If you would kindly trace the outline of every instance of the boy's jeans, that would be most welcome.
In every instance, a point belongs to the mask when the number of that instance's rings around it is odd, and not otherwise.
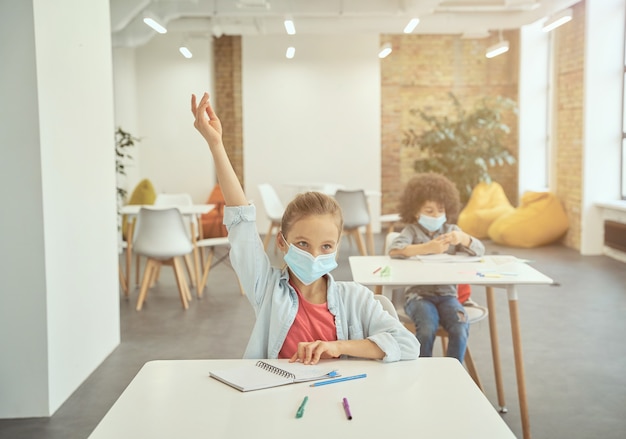
[[[469,332],[468,316],[464,308],[458,301],[455,296],[418,296],[407,301],[405,305],[405,311],[413,321],[416,327],[416,336],[421,344],[420,357],[431,357],[437,328],[441,325],[448,333],[448,344],[446,356],[457,358],[462,364],[465,354]]]

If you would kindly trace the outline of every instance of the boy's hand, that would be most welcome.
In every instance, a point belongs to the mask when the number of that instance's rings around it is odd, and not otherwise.
[[[442,235],[435,238],[427,243],[428,253],[433,254],[440,254],[446,252],[450,244],[448,243],[446,238],[444,236],[446,235]]]
[[[439,238],[451,245],[455,246],[460,244],[463,245],[468,245],[466,242],[470,240],[465,238],[467,236],[464,232],[458,231],[454,231],[441,235],[437,238]]]

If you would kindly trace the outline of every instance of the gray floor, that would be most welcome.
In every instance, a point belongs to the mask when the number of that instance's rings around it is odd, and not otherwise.
[[[557,246],[526,250],[499,247],[486,241],[488,253],[512,254],[532,260],[532,265],[554,279],[557,286],[519,287],[519,304],[531,429],[534,438],[626,438],[626,318],[626,265],[604,256],[585,257],[572,250]],[[219,264],[211,273],[203,300],[194,300],[186,312],[181,309],[170,267],[164,267],[159,283],[151,292],[142,312],[135,312],[136,290],[130,301],[120,300],[122,343],[51,418],[0,420],[0,438],[28,438],[57,439],[86,438],[146,361],[157,359],[240,358],[255,317],[252,308],[240,292],[234,276],[227,264]],[[522,436],[515,380],[506,294],[503,290],[497,290],[497,313],[507,412],[501,416],[517,436]],[[488,325],[486,321],[471,326],[470,344],[488,399],[497,407],[497,400],[491,358]],[[339,268],[332,272],[338,280],[351,280],[347,257],[358,252],[346,239],[342,245]],[[483,288],[475,287],[472,296],[478,303],[486,304]],[[413,431],[417,426],[407,424],[407,431]],[[378,249],[382,244],[380,235],[377,240]],[[279,259],[271,250],[270,256]]]

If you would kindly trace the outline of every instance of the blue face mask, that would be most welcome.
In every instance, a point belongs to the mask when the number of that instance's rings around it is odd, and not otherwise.
[[[440,229],[446,221],[446,215],[444,214],[438,217],[433,217],[424,215],[420,215],[418,219],[418,223],[423,227],[430,232],[434,232]]]
[[[299,248],[292,244],[289,244],[289,248],[287,252],[284,256],[284,260],[294,275],[305,285],[309,285],[334,269],[338,266],[336,259],[336,252],[319,255],[315,258],[308,252]],[[283,241],[287,242],[283,235]]]

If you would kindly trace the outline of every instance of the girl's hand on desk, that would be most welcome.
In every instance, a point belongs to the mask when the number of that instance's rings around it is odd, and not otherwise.
[[[290,362],[300,361],[304,364],[317,364],[320,359],[338,358],[341,355],[336,342],[318,341],[311,342],[299,342],[297,352],[291,357]]]

